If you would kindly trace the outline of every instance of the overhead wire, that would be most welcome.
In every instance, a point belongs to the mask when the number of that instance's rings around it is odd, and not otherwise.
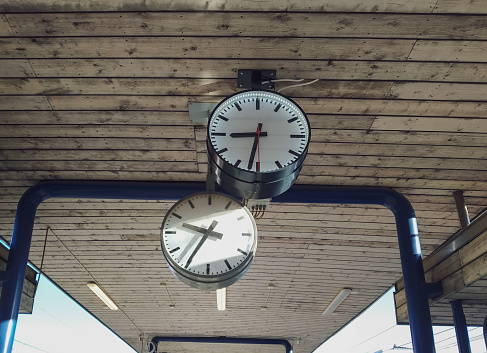
[[[279,93],[284,90],[287,89],[297,87],[309,85],[314,83],[320,80],[318,79],[314,79],[316,80],[312,80],[312,81],[299,84],[292,85],[288,86],[286,86],[282,88],[277,91]]]
[[[263,81],[262,84],[272,83],[273,90],[274,88],[275,90],[275,86],[274,84],[278,82],[301,82],[305,80],[303,79],[269,79],[271,80]],[[276,91],[279,93],[284,90],[286,89],[303,86],[310,85],[320,80],[318,79],[314,79],[314,80],[307,82],[305,82],[298,84],[291,85],[283,87]]]

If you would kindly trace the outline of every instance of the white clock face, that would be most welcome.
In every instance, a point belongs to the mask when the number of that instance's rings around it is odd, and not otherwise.
[[[295,162],[307,149],[310,137],[309,122],[300,108],[290,100],[277,93],[262,91],[249,91],[237,94],[222,102],[212,114],[208,127],[209,142],[216,152],[223,160],[240,169],[255,172],[272,172],[283,168]]]
[[[181,273],[194,276],[191,278],[217,277],[225,274],[245,264],[252,258],[255,250],[257,238],[255,222],[248,209],[232,198],[218,193],[201,193],[192,195],[181,200],[171,208],[164,219],[161,231],[161,239],[163,251],[171,266]]]

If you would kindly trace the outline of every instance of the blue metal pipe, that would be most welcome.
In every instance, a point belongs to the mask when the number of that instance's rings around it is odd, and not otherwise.
[[[281,339],[270,339],[248,338],[217,337],[175,337],[155,336],[151,341],[157,348],[157,344],[161,342],[172,342],[195,343],[213,343],[236,344],[244,344],[267,345],[282,345],[285,349],[287,353],[292,353],[293,351],[291,344],[287,340]]]
[[[459,349],[459,353],[471,353],[471,351],[466,320],[461,300],[455,300],[450,303],[452,308],[454,324],[457,341],[457,344]]]
[[[483,329],[484,341],[487,349],[487,315],[484,320],[483,327]]]
[[[0,353],[11,353],[22,292],[23,281],[27,264],[36,209],[41,202],[49,198],[131,199],[144,200],[177,200],[189,194],[205,190],[205,183],[163,182],[121,182],[109,181],[105,182],[81,181],[49,181],[40,183],[26,191],[19,202],[15,221],[7,270],[9,278],[2,288],[2,296],[0,302]],[[419,353],[435,353],[430,313],[425,285],[423,266],[415,215],[412,207],[405,197],[391,189],[372,187],[314,186],[293,186],[290,190],[275,198],[274,202],[303,203],[316,203],[373,204],[382,205],[389,208],[395,215],[406,296],[408,304],[408,311],[414,352]]]

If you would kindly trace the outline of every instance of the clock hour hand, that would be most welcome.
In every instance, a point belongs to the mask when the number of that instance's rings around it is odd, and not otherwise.
[[[198,232],[204,234],[207,232],[207,229],[202,227],[195,226],[191,224],[186,223],[182,223],[182,227]],[[213,237],[217,239],[222,239],[223,235],[222,233],[216,232],[211,232],[210,237]]]
[[[212,224],[210,226],[206,231],[202,238],[188,259],[186,263],[185,268],[188,268],[194,257],[199,250],[212,232],[218,223],[216,220],[213,220]]]
[[[248,168],[250,171],[252,168],[253,164],[257,150],[259,142],[259,136],[261,133],[262,125],[264,124],[260,123],[259,122],[255,135],[250,157],[249,159]]]
[[[231,132],[230,137],[236,138],[247,137],[254,137],[254,139],[257,135],[257,132],[242,132],[238,133],[232,133]],[[260,132],[260,137],[265,136],[269,135],[268,134],[267,132]]]

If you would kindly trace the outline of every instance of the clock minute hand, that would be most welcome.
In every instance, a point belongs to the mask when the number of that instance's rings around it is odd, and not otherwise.
[[[198,232],[204,234],[207,232],[207,229],[202,227],[195,226],[191,224],[186,223],[182,223],[182,227]],[[211,232],[210,237],[213,237],[217,239],[222,239],[223,235],[222,233],[216,232]]]
[[[242,132],[238,133],[232,133],[231,132],[230,137],[235,138],[250,137],[254,137],[254,139],[257,135],[257,132]],[[265,136],[269,135],[268,134],[267,132],[260,132],[260,137]]]
[[[253,144],[251,151],[251,154],[249,159],[248,168],[250,171],[252,168],[255,157],[256,151],[257,153],[257,149],[259,142],[259,136],[261,132],[262,126],[264,124],[260,123],[259,123],[257,128],[257,132],[256,130]]]
[[[199,250],[212,232],[218,223],[216,220],[213,220],[212,224],[210,226],[206,231],[199,243],[197,245],[195,249],[192,253],[188,259],[186,263],[185,268],[188,268],[194,257]]]

